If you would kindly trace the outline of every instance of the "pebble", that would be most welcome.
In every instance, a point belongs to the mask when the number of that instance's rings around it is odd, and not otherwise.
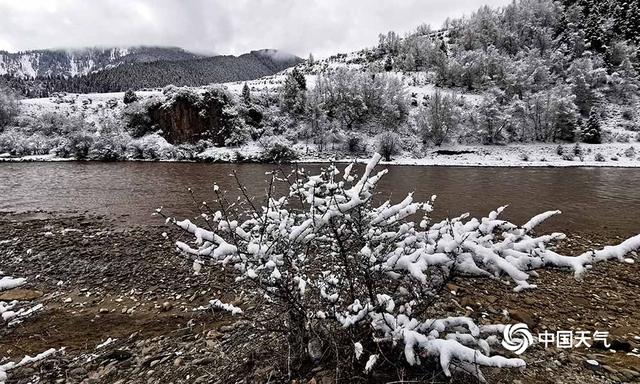
[[[595,360],[590,359],[584,361],[584,365],[586,368],[596,371],[594,370],[599,370],[601,369],[601,365]]]

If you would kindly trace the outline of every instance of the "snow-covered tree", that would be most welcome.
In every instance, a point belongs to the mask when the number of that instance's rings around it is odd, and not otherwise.
[[[426,202],[416,202],[410,192],[402,201],[377,203],[374,197],[376,186],[387,170],[373,172],[381,156],[376,154],[359,177],[352,175],[353,163],[341,170],[332,165],[313,176],[297,169],[285,179],[273,173],[265,206],[257,207],[240,184],[246,200],[227,204],[223,192],[214,187],[221,208],[216,211],[213,204],[203,205],[202,224],[166,218],[194,237],[192,242],[176,241],[176,250],[193,259],[198,269],[204,264],[235,268],[239,280],[253,287],[266,304],[255,315],[272,320],[288,336],[288,369],[294,373],[304,364],[306,350],[314,360],[325,359],[324,366],[337,365],[347,378],[360,371],[366,373],[398,364],[416,366],[435,359],[447,376],[460,371],[483,379],[480,367],[525,367],[525,360],[503,357],[494,347],[505,325],[478,325],[469,317],[444,315],[433,311],[432,301],[437,299],[437,291],[448,279],[475,276],[506,280],[516,292],[535,288],[536,268],[565,268],[580,278],[594,262],[623,258],[628,252],[640,248],[640,235],[599,251],[589,251],[577,257],[563,256],[553,251],[552,243],[565,237],[560,232],[541,236],[533,231],[541,222],[561,212],[549,211],[536,216],[520,226],[499,217],[506,207],[501,207],[480,220],[466,215],[433,223],[429,217],[435,197]],[[274,185],[279,178],[290,183],[289,194],[279,195]]]
[[[581,132],[582,141],[586,143],[595,144],[599,144],[602,142],[601,133],[600,117],[598,112],[596,108],[592,108],[587,121]]]
[[[439,146],[453,134],[458,124],[459,115],[456,109],[455,97],[448,94],[443,95],[441,91],[437,90],[429,99],[426,106],[421,107],[416,117],[416,123],[422,135],[423,142],[430,141],[435,145]]]
[[[314,91],[321,100],[322,108],[325,112],[329,120],[337,120],[344,129],[350,130],[364,126],[374,132],[384,129],[397,130],[399,126],[405,123],[409,114],[407,95],[403,84],[396,76],[376,73],[361,72],[340,68],[332,73],[318,77]]]
[[[306,92],[307,87],[306,84],[306,80],[303,74],[295,67],[287,75],[285,79],[284,84],[281,91],[281,95],[284,107],[286,111],[295,115],[301,115],[304,113]]]
[[[251,102],[251,94],[250,89],[247,83],[245,82],[243,86],[241,94],[242,94],[242,99],[245,104],[250,104]]]
[[[15,95],[12,90],[0,85],[0,131],[7,125],[17,116],[18,112],[18,103]]]
[[[505,116],[502,105],[499,100],[503,95],[498,91],[484,98],[479,108],[479,118],[480,134],[482,142],[486,144],[496,144],[502,142],[504,138],[505,129],[508,124],[508,116]]]

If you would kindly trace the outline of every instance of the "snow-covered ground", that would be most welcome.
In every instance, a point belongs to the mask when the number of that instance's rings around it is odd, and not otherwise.
[[[579,144],[581,155],[574,155],[575,144],[531,144],[513,144],[501,146],[489,146],[479,145],[428,147],[420,157],[416,157],[407,152],[393,157],[392,161],[383,161],[380,163],[394,165],[437,166],[502,167],[613,167],[640,168],[640,143]],[[247,161],[252,162],[259,161],[262,147],[257,141],[238,147],[211,147],[196,156],[202,161],[225,162],[237,162],[239,153]],[[353,155],[330,152],[318,153],[315,145],[299,143],[292,146],[300,155],[299,162],[308,163],[348,162],[352,161],[365,162],[371,157],[367,154]],[[18,162],[23,161],[73,161],[68,158],[58,158],[53,155],[41,155],[12,158],[0,153],[0,161]],[[558,146],[563,147],[563,155],[558,154]],[[161,160],[170,162],[176,160]]]
[[[552,167],[640,167],[640,142],[636,141],[637,132],[627,129],[629,122],[622,118],[623,107],[609,103],[607,117],[602,123],[603,137],[607,143],[599,144],[580,144],[581,152],[575,152],[573,143],[560,144],[562,151],[558,151],[559,144],[533,143],[513,144],[495,146],[450,144],[439,147],[416,148],[396,156],[389,164],[435,166]],[[102,118],[109,118],[117,122],[124,107],[124,92],[112,93],[64,94],[47,98],[21,100],[21,113],[35,117],[48,112],[83,115],[88,121],[98,126],[103,123]],[[368,158],[376,151],[375,137],[365,138],[366,153],[355,156],[339,149],[319,152],[316,145],[299,142],[291,146],[300,154],[300,161],[305,162],[351,161],[354,157]],[[212,147],[198,154],[198,158],[204,161],[234,162],[239,160],[239,153],[245,161],[259,161],[263,146],[256,141],[239,147]],[[434,74],[426,72],[413,72],[407,73],[395,72],[405,85],[408,96],[419,102],[435,93],[438,88],[430,81]],[[309,88],[315,85],[316,73],[329,69],[342,68],[358,69],[360,65],[352,63],[355,53],[344,57],[321,60],[303,70]],[[277,74],[246,82],[253,94],[277,93],[291,68]],[[445,93],[454,94],[464,99],[465,105],[474,108],[482,101],[483,95],[450,89],[439,89]],[[12,158],[7,154],[0,153],[0,161],[65,161],[50,154]],[[235,94],[240,96],[245,81],[221,84]],[[137,97],[144,98],[162,96],[162,89],[136,91]],[[411,108],[411,114],[417,113],[417,108]],[[341,148],[345,145],[336,145]]]

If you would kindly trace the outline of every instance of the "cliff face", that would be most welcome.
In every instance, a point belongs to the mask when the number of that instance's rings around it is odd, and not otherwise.
[[[149,115],[154,126],[162,131],[163,137],[172,144],[189,143],[195,143],[199,140],[204,139],[210,140],[216,145],[225,145],[225,141],[229,136],[237,123],[236,116],[227,110],[231,103],[231,96],[224,90],[213,88],[200,95],[184,92],[179,92],[173,95],[169,101],[159,105],[152,106],[149,110]]]

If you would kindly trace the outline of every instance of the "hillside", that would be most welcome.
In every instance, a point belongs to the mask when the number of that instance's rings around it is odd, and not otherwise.
[[[24,79],[31,79],[39,77],[46,78],[66,78],[86,75],[94,72],[119,66],[123,64],[136,63],[143,63],[159,61],[176,61],[194,59],[202,57],[179,48],[171,47],[114,47],[112,48],[90,48],[67,50],[36,50],[13,53],[0,51],[0,75]]]
[[[636,144],[640,139],[640,100],[637,47],[624,12],[618,18],[593,9],[588,1],[568,5],[548,0],[523,0],[498,9],[483,7],[467,17],[449,20],[439,31],[423,25],[407,33],[390,32],[381,34],[377,45],[354,52],[337,54],[323,60],[304,60],[276,51],[255,51],[238,57],[224,56],[181,61],[128,64],[67,80],[51,79],[38,91],[45,96],[59,89],[87,95],[61,94],[22,102],[21,116],[0,135],[0,151],[11,157],[31,156],[86,157],[93,159],[180,159],[230,161],[263,161],[300,159],[314,161],[332,158],[345,159],[385,152],[386,159],[405,164],[555,166],[640,166]],[[609,25],[609,29],[590,30],[584,26],[599,22]],[[125,95],[122,90],[151,88],[148,92]],[[268,155],[270,147],[282,152]],[[222,86],[203,85],[221,81]],[[54,129],[55,135],[41,134]],[[106,128],[112,136],[101,134]]]
[[[131,60],[80,76],[70,77],[50,77],[24,78],[5,76],[5,81],[20,93],[28,97],[45,97],[55,92],[89,93],[94,92],[115,92],[130,89],[159,88],[167,85],[190,86],[198,86],[214,83],[249,80],[271,75],[303,61],[296,56],[275,50],[260,50],[237,56],[189,57],[178,59],[151,60],[151,56],[145,57],[141,54],[136,56],[136,61]]]

